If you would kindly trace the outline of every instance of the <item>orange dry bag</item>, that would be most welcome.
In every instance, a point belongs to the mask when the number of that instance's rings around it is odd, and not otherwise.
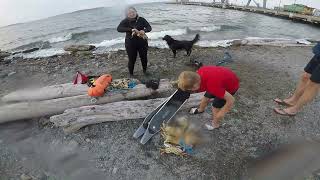
[[[97,79],[96,79],[92,86],[93,87],[90,87],[88,91],[88,95],[94,97],[100,97],[104,95],[105,91],[112,81],[112,76],[110,74],[106,74],[101,76]]]

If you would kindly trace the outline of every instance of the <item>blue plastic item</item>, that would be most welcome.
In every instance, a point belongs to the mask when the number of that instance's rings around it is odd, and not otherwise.
[[[132,81],[128,83],[128,88],[132,89],[133,88],[138,84],[134,81]]]

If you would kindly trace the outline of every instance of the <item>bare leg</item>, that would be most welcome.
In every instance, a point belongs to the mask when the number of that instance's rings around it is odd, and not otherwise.
[[[309,80],[311,76],[311,74],[305,72],[301,75],[301,79],[299,81],[295,91],[293,95],[290,97],[286,99],[284,99],[284,103],[285,102],[291,105],[295,105],[304,92],[307,85],[310,80]]]
[[[302,107],[313,100],[317,95],[320,89],[320,84],[309,81],[306,87],[305,88],[303,95],[300,97],[295,105],[289,108],[283,110],[289,114],[295,114],[300,111]]]
[[[219,112],[221,109],[219,108],[212,107],[213,118],[212,121],[212,126],[215,128],[219,128],[220,126],[220,121],[222,120],[217,119],[216,116]]]
[[[205,108],[206,108],[210,101],[210,98],[204,97],[201,99],[200,107],[198,109],[199,112],[204,112]]]

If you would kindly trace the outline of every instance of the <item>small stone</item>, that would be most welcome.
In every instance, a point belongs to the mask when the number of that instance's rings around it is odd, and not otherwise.
[[[89,131],[89,127],[85,127],[84,132],[88,133]]]
[[[88,138],[84,141],[89,142],[90,142],[92,141]]]
[[[62,69],[62,73],[66,73],[66,72],[70,71],[70,68],[68,67],[66,67]]]
[[[107,58],[110,59],[112,58],[112,53],[109,53]]]
[[[101,142],[100,145],[103,146],[105,145],[105,142]]]
[[[20,177],[21,180],[31,180],[33,179],[29,176],[24,174],[23,173]]]
[[[73,148],[77,148],[79,145],[79,143],[74,140],[72,140],[69,142],[69,146]]]
[[[40,117],[39,122],[42,126],[45,126],[49,124],[50,122],[50,120],[46,118],[41,118]]]
[[[16,74],[16,72],[12,72],[7,75],[9,77],[15,74]]]
[[[115,174],[117,173],[118,168],[113,168],[112,173]]]

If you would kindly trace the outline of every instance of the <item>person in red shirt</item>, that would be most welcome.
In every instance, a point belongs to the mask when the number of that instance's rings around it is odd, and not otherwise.
[[[191,114],[196,114],[204,112],[205,109],[209,103],[211,98],[215,98],[212,102],[212,111],[213,115],[212,124],[207,124],[205,125],[208,130],[212,130],[220,127],[220,122],[224,117],[227,112],[229,112],[234,104],[235,100],[233,96],[239,88],[239,79],[235,73],[229,69],[224,67],[216,66],[202,66],[197,72],[187,71],[182,72],[179,76],[178,82],[178,86],[181,90],[186,91],[192,91],[205,92],[204,96],[201,101],[199,108],[192,108],[190,111]]]

